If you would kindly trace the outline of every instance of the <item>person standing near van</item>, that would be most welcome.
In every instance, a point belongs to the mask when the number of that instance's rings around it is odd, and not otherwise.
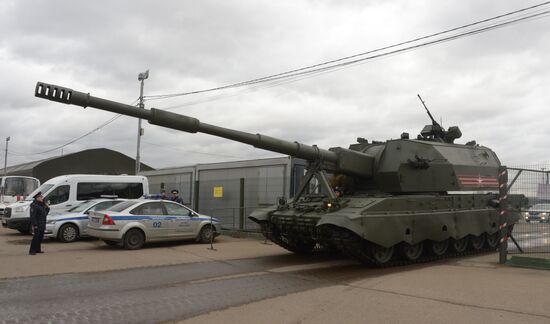
[[[41,248],[41,244],[43,239],[46,223],[47,215],[49,212],[49,206],[44,202],[44,198],[41,192],[39,192],[33,197],[34,199],[30,207],[30,218],[33,230],[33,238],[31,242],[29,253],[30,255],[34,255],[37,253],[44,253]]]

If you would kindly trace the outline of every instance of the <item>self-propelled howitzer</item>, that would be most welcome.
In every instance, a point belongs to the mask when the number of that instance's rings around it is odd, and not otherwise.
[[[36,86],[35,96],[63,103],[95,108],[148,120],[151,124],[192,133],[205,133],[252,145],[259,148],[290,155],[309,161],[308,171],[296,196],[288,200],[282,198],[272,207],[254,211],[249,217],[261,225],[264,235],[276,243],[294,252],[309,253],[317,247],[335,248],[368,264],[386,265],[405,260],[412,262],[428,258],[496,248],[499,241],[499,224],[503,223],[500,217],[499,188],[503,182],[501,165],[495,153],[488,148],[471,143],[464,145],[453,143],[461,134],[457,127],[452,127],[447,131],[433,125],[426,125],[417,139],[410,139],[405,132],[399,139],[371,143],[362,139],[346,148],[338,147],[327,150],[320,148],[258,134],[254,134],[203,123],[195,118],[153,108],[143,109],[93,96],[67,88],[39,82]],[[327,172],[333,175],[332,184],[327,176]]]

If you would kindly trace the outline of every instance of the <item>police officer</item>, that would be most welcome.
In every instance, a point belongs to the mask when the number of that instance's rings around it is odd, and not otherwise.
[[[33,197],[34,199],[30,206],[30,218],[33,230],[33,238],[31,242],[29,253],[30,255],[34,255],[37,253],[44,253],[41,248],[41,244],[43,239],[45,228],[47,215],[49,212],[49,206],[44,202],[44,198],[41,192],[39,192]]]
[[[176,189],[171,190],[172,196],[170,199],[171,201],[182,204],[183,206],[184,202],[183,200],[180,196],[179,198],[179,191]]]

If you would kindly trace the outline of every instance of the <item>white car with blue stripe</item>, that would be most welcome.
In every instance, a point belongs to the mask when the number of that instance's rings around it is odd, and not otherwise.
[[[138,249],[148,242],[193,239],[202,243],[209,243],[218,235],[217,228],[219,221],[215,218],[197,213],[191,209],[175,202],[164,200],[141,199],[123,202],[107,210],[101,212],[97,211],[89,212],[88,235],[102,239],[107,245],[115,245],[121,243],[127,249]]]
[[[88,216],[91,211],[98,211],[107,209],[121,202],[126,201],[126,199],[92,199],[84,202],[72,208],[66,212],[51,213],[47,217],[46,226],[44,236],[56,239],[66,243],[73,242],[80,238],[80,237],[87,236]]]

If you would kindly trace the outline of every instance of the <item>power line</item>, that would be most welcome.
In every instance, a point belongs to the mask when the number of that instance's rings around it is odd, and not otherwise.
[[[80,136],[77,137],[62,145],[44,151],[31,153],[23,153],[11,152],[12,155],[17,156],[29,156],[46,154],[63,148],[80,140],[100,130],[113,122],[122,116],[121,114],[117,114],[96,127]],[[135,105],[137,101],[136,99],[131,105]]]
[[[308,75],[314,75],[320,72],[325,72],[339,68],[354,65],[361,62],[398,54],[418,49],[422,47],[434,45],[481,33],[530,19],[541,18],[550,15],[550,9],[539,13],[512,20],[478,29],[447,37],[399,49],[392,51],[366,57],[325,67],[315,69],[297,73],[284,75],[285,76],[275,77],[265,81],[270,82],[294,77],[298,77]]]
[[[165,110],[170,110],[182,107],[194,105],[240,95],[241,93],[262,88],[269,88],[289,83],[295,82],[315,76],[337,71],[357,65],[368,63],[381,58],[388,57],[419,49],[425,47],[435,45],[464,37],[471,36],[491,30],[504,27],[508,25],[531,19],[540,18],[544,17],[550,14],[550,10],[546,10],[535,14],[525,15],[523,17],[510,19],[496,24],[450,36],[432,41],[419,44],[383,53],[362,58],[352,61],[345,62],[330,66],[302,72],[275,77],[257,84],[251,83],[251,87],[244,89],[239,93],[218,95],[182,104],[166,107]]]
[[[464,25],[428,35],[420,37],[407,41],[349,56],[312,65],[247,81],[201,90],[170,94],[145,96],[149,100],[157,100],[215,91],[273,81],[304,75],[335,69],[342,66],[351,65],[362,61],[385,56],[418,48],[444,42],[506,26],[515,23],[526,20],[544,16],[550,12],[547,11],[529,15],[525,12],[548,5],[550,1],[542,3],[510,12]],[[463,33],[424,43],[376,55],[372,55],[365,58],[356,59],[348,62],[341,62],[348,60],[394,48],[449,33],[514,15],[520,14],[523,13],[525,17],[515,18],[509,18],[510,20]]]

